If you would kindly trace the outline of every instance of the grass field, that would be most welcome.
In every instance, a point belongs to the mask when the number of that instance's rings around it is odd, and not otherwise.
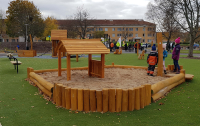
[[[18,58],[23,64],[19,66],[19,71],[18,75],[15,69],[14,71],[14,66],[10,62],[8,58],[0,58],[0,122],[2,126],[111,126],[119,125],[122,126],[139,126],[137,125],[146,126],[158,126],[162,125],[177,126],[200,125],[200,82],[200,60],[190,59],[180,59],[179,64],[183,66],[187,73],[193,74],[195,76],[193,80],[182,84],[175,88],[164,98],[157,102],[145,107],[144,109],[128,112],[112,113],[108,112],[103,114],[98,112],[92,113],[87,113],[81,112],[75,113],[71,111],[62,108],[58,108],[53,104],[43,99],[43,96],[38,94],[38,89],[27,82],[25,80],[27,76],[27,67],[32,67],[37,70],[38,69],[52,69],[57,68],[57,59],[50,59],[28,58]],[[143,66],[147,66],[146,60],[138,60],[136,54],[124,54],[120,55],[108,54],[106,57],[106,65],[109,65],[113,62],[118,65],[126,65]],[[78,67],[87,66],[88,58],[80,58],[78,63],[75,58],[71,58],[71,67]],[[166,59],[166,64],[172,64],[171,54]],[[62,59],[62,67],[65,68],[66,66],[66,59]],[[164,103],[163,105],[159,105],[160,102]],[[118,79],[126,79],[124,78],[115,78]]]
[[[200,54],[200,50],[193,50],[193,54]],[[189,51],[190,50],[181,50],[180,53],[187,53],[188,55]]]

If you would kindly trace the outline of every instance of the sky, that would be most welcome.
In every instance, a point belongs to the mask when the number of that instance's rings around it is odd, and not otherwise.
[[[87,10],[90,15],[91,19],[144,19],[145,21],[145,14],[147,10],[147,6],[149,2],[154,1],[152,0],[33,0],[34,5],[39,9],[42,14],[43,17],[52,16],[57,19],[67,19],[74,15],[79,7],[81,7]],[[0,8],[4,13],[8,9],[9,3],[13,0],[0,0]]]

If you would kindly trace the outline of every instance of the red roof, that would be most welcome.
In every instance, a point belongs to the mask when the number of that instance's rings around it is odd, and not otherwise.
[[[151,25],[155,26],[155,24],[153,23],[148,22],[143,20],[131,19],[123,19],[125,20],[120,19],[122,20],[116,19],[117,20],[113,19],[104,19],[106,20],[98,19],[93,19],[95,20],[90,20],[88,21],[92,21],[94,27],[95,26],[127,26],[125,25],[130,26],[130,25],[133,26],[141,26],[145,25],[149,26]],[[71,23],[75,20],[58,20],[57,19],[58,23],[59,26],[64,25],[70,23]]]

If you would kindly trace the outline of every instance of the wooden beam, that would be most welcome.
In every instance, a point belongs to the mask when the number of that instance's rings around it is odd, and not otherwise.
[[[91,76],[92,76],[91,71],[92,73],[92,63],[91,62],[92,58],[92,54],[89,54],[88,57],[88,75]]]
[[[101,78],[104,78],[104,70],[105,58],[105,54],[101,54]]]
[[[78,58],[79,58],[77,53],[76,56],[76,62],[78,62]]]
[[[70,68],[71,70],[70,60],[70,56],[71,55],[67,54],[67,81],[71,80],[71,71]]]
[[[59,49],[58,54],[58,76],[61,76],[61,51]]]
[[[163,54],[162,41],[162,33],[157,33],[157,38],[158,52],[158,69],[157,76],[163,76]]]
[[[31,47],[31,51],[33,48],[33,44],[31,34],[29,35],[30,37]]]

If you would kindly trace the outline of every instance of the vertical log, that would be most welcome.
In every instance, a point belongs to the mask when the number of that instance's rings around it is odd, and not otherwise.
[[[90,109],[92,112],[96,112],[96,90],[90,90]]]
[[[140,110],[140,89],[139,88],[135,88],[135,108],[136,110]]]
[[[58,84],[54,84],[53,91],[53,102],[56,103],[56,85]]]
[[[145,98],[146,97],[145,99],[146,103],[145,101],[146,105],[146,106],[150,104],[151,102],[151,86],[152,85],[148,84],[143,85],[145,86],[145,93],[146,91],[145,96],[146,94]]]
[[[109,94],[109,99],[108,97],[109,103],[109,111],[111,112],[115,112],[115,89],[110,89],[108,90]]]
[[[66,104],[65,91],[66,86],[62,86],[61,89],[62,87],[62,107],[66,108]]]
[[[132,88],[131,87],[128,91],[129,95],[128,98],[129,98],[128,102],[129,100],[129,106],[128,104],[129,108],[129,111],[133,111],[134,110],[135,100],[135,90]]]
[[[184,79],[183,77],[185,83],[185,70],[186,69],[181,69],[180,72],[181,73],[183,73],[184,75]]]
[[[116,89],[116,112],[120,112],[122,109],[122,89]]]
[[[90,94],[90,90],[88,89],[84,89],[84,111],[87,112],[88,112],[90,108],[89,103]]]
[[[66,109],[70,109],[71,107],[71,88],[67,88],[69,87],[65,88],[65,95],[66,101],[65,99],[66,103]]]
[[[56,89],[56,96],[57,94],[56,100],[56,104],[57,106],[61,106],[62,104],[62,84],[57,84]]]
[[[78,103],[77,105],[78,102],[77,95],[77,89],[73,88],[71,88],[71,109],[72,111],[76,111],[78,107],[77,108]]]
[[[91,76],[92,76],[91,71],[92,73],[92,54],[88,54],[88,75]]]
[[[173,64],[172,66],[171,64],[171,71],[173,71],[175,69]]]
[[[182,64],[181,66],[180,64],[180,70],[184,69],[183,68]]]
[[[122,92],[122,111],[124,112],[128,111],[128,89],[123,89]]]
[[[61,76],[61,51],[59,49],[58,54],[58,76]]]
[[[146,87],[142,86],[140,88],[140,108],[144,108],[144,104],[145,96],[145,88]]]
[[[27,78],[31,79],[30,78],[30,74],[29,76],[30,71],[30,67],[28,67],[27,70]]]
[[[104,78],[104,71],[105,59],[105,54],[101,54],[101,78]]]
[[[171,70],[171,65],[168,65],[167,67],[170,72]]]
[[[97,106],[97,112],[102,112],[103,108],[103,102],[102,95],[102,91],[97,90],[96,92]]]
[[[70,60],[70,56],[71,55],[67,54],[67,81],[71,80],[71,69]]]
[[[83,89],[78,89],[78,111],[83,111]]]
[[[103,92],[103,113],[107,112],[108,110],[108,89],[103,89],[102,94]]]
[[[162,33],[157,33],[157,38],[158,52],[158,63],[157,76],[163,76],[163,55],[162,40]]]
[[[78,58],[79,58],[77,53],[76,56],[76,62],[78,62]]]

